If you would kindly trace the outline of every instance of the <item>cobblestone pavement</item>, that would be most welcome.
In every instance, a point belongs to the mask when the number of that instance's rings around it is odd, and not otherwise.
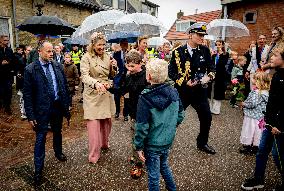
[[[239,154],[238,150],[240,146],[239,139],[242,121],[242,113],[239,109],[229,107],[228,102],[224,100],[222,108],[222,114],[217,116],[213,116],[213,120],[210,135],[210,144],[216,149],[217,154],[212,156],[201,152],[196,149],[196,138],[199,131],[197,115],[191,107],[186,111],[186,119],[178,129],[176,138],[169,159],[177,185],[178,189],[182,191],[193,190],[240,190],[240,185],[245,178],[251,176],[254,166],[255,156],[246,156]],[[65,164],[56,160],[52,148],[52,137],[49,133],[47,140],[47,152],[45,162],[43,185],[38,190],[117,190],[126,191],[147,190],[147,177],[145,173],[142,178],[138,180],[131,179],[129,171],[131,165],[126,161],[131,154],[131,135],[130,124],[122,121],[123,119],[113,121],[113,125],[110,143],[111,149],[106,152],[102,152],[101,157],[98,163],[94,165],[89,164],[87,158],[88,153],[87,142],[87,136],[84,122],[82,119],[82,104],[77,104],[73,111],[71,127],[67,128],[65,123],[63,132],[64,142],[64,153],[68,156],[68,160]],[[15,108],[15,111],[12,117],[1,115],[0,120],[0,190],[34,190],[32,185],[33,163],[33,150],[34,134],[26,122],[18,119],[19,114]],[[280,183],[280,178],[272,160],[270,159],[268,164],[267,171],[266,186],[264,190],[272,190],[275,184]],[[165,190],[164,182],[162,182],[161,190]],[[17,107],[15,103],[14,108]]]

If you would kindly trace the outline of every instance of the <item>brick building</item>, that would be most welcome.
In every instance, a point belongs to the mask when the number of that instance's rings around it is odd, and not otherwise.
[[[267,37],[267,43],[271,42],[271,29],[276,26],[280,26],[284,27],[284,15],[283,17],[284,9],[284,0],[249,0],[251,1],[245,0],[222,0],[221,3],[223,6],[223,11],[225,12],[227,11],[228,18],[240,21],[244,23],[248,28],[250,32],[250,37],[244,37],[233,39],[235,38],[227,38],[226,41],[229,42],[233,50],[235,50],[243,54],[247,50],[249,45],[252,40],[256,40],[260,34],[265,34]]]
[[[208,23],[213,20],[219,18],[221,15],[221,10],[215,10],[217,11],[213,11],[196,14],[192,15],[184,16],[182,12],[177,13],[177,18],[176,20],[164,37],[172,43],[179,41],[184,42],[188,40],[188,36],[185,32],[187,28],[191,25],[196,22],[204,22]]]
[[[63,19],[75,27],[79,26],[86,17],[101,10],[116,9],[126,11],[126,8],[128,13],[139,12],[144,12],[149,13],[155,16],[157,15],[159,6],[150,2],[146,0],[44,0],[46,1],[40,0],[44,2],[44,5],[42,9],[44,15],[58,16],[58,17]],[[36,45],[36,39],[33,34],[27,32],[19,31],[16,27],[26,19],[32,16],[36,15],[37,8],[34,3],[40,1],[38,0],[0,0],[0,34],[9,34],[11,41],[11,47],[15,48],[18,44],[27,44]],[[56,39],[55,41],[60,41],[60,39]]]

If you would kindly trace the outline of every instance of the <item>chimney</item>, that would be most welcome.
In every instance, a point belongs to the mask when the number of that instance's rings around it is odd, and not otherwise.
[[[198,12],[198,8],[195,9],[195,14],[199,13]]]
[[[177,19],[180,19],[183,15],[184,17],[184,11],[183,13],[180,9],[180,12],[177,13]]]

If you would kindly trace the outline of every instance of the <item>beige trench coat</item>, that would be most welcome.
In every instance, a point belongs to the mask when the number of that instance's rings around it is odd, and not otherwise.
[[[107,91],[107,92],[103,94],[98,92],[94,87],[96,82],[105,83],[109,83],[108,79],[110,68],[110,56],[105,53],[102,59],[96,56],[91,56],[88,52],[81,58],[80,66],[82,81],[84,84],[83,99],[84,119],[93,120],[98,119],[102,119],[111,118],[112,114],[114,114],[115,110],[115,105],[113,95]]]

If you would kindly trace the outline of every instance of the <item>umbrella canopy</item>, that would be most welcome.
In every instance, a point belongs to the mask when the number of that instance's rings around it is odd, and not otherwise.
[[[20,30],[29,32],[33,34],[55,35],[70,35],[76,30],[71,25],[62,19],[55,16],[52,16],[42,15],[40,16],[33,16],[27,19],[21,24],[16,27]]]
[[[162,37],[151,37],[153,38],[149,38],[148,41],[148,45],[152,47],[155,47],[163,45],[166,41],[167,42],[169,43],[170,42],[166,39]]]
[[[92,33],[96,31],[98,32],[113,31],[115,22],[119,19],[125,15],[122,11],[114,10],[109,10],[107,11],[101,11],[92,15],[88,16],[82,23],[81,27],[77,35],[78,36],[83,36],[83,37],[88,39],[92,34]]]
[[[140,36],[140,32],[136,31],[130,32],[125,32],[121,31],[123,32],[115,32],[107,36],[108,43],[118,43],[122,40],[126,39],[129,42],[127,43],[132,43],[136,42],[138,37]]]
[[[72,44],[83,45],[88,45],[89,43],[89,41],[88,40],[81,37],[76,37],[78,38],[68,38],[62,43],[67,44],[69,44],[74,45]]]
[[[207,25],[207,31],[208,35],[212,35],[216,37],[223,37],[221,36],[230,37],[235,37],[250,36],[248,28],[242,23],[239,21],[234,20],[230,19],[216,19],[212,21]]]
[[[159,36],[161,31],[165,30],[165,28],[161,21],[155,17],[149,14],[145,13],[131,13],[133,14],[129,14],[122,17],[115,23],[114,28],[115,30],[120,31],[135,31],[139,30],[140,31],[142,35],[157,36]]]

